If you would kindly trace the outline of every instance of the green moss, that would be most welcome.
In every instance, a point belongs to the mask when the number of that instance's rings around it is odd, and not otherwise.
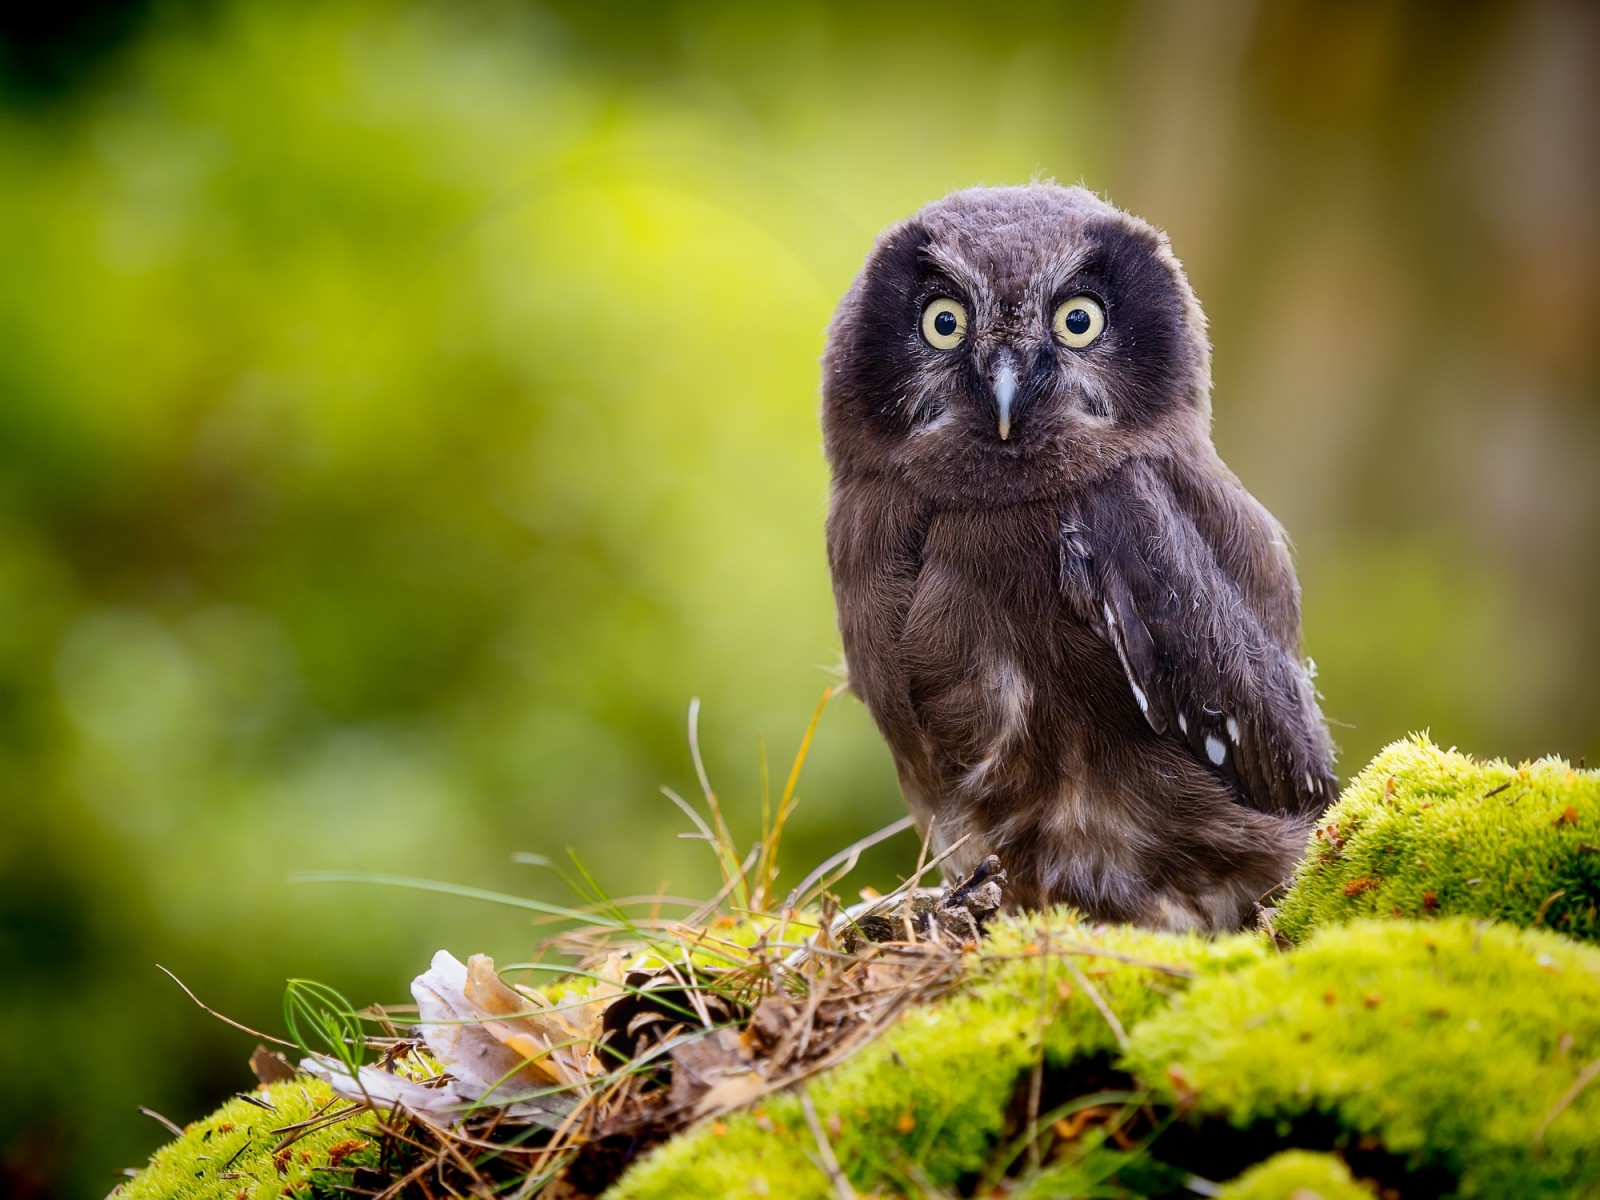
[[[1455,1186],[1461,1196],[1600,1196],[1600,1084],[1581,1086],[1600,1058],[1600,949],[1563,935],[1600,941],[1600,776],[1552,759],[1516,767],[1476,761],[1417,738],[1388,747],[1327,815],[1275,923],[1297,946],[1280,955],[1262,935],[1213,939],[1083,924],[1064,911],[999,920],[959,989],[939,1001],[915,1006],[871,1044],[803,1086],[674,1137],[631,1169],[610,1193],[612,1200],[764,1194],[832,1200],[802,1098],[809,1098],[830,1147],[860,1193],[925,1194],[978,1191],[1019,1152],[1019,1098],[1042,1064],[1045,1106],[1106,1087],[1141,1094],[1151,1110],[1182,1113],[1199,1135],[1120,1149],[1091,1126],[1008,1187],[1018,1196],[1174,1194],[1190,1172],[1223,1178],[1193,1160],[1229,1124],[1230,1165],[1295,1145],[1360,1151],[1415,1191]],[[281,1128],[306,1118],[330,1097],[323,1085],[299,1081],[266,1091],[276,1114],[235,1100],[158,1154],[147,1171],[118,1192],[122,1200],[330,1194],[343,1177],[325,1173],[332,1145],[371,1133],[371,1117],[359,1117],[296,1142],[280,1173],[272,1155]],[[1223,1196],[1353,1199],[1370,1195],[1335,1156],[1304,1150],[1275,1154],[1224,1187]]]
[[[1600,772],[1577,770],[1551,757],[1515,767],[1502,762],[1485,762],[1438,748],[1421,735],[1389,746],[1355,779],[1312,836],[1310,852],[1275,917],[1277,931],[1295,941],[1319,927],[1370,916],[1428,918],[1453,914],[1488,917],[1522,926],[1542,925],[1578,938],[1600,939]]]
[[[188,1126],[182,1136],[155,1153],[148,1167],[113,1193],[114,1200],[269,1200],[281,1196],[336,1195],[334,1185],[348,1182],[348,1175],[328,1171],[331,1166],[349,1167],[369,1160],[376,1147],[371,1113],[362,1113],[308,1133],[279,1152],[284,1135],[278,1131],[311,1118],[333,1100],[332,1090],[317,1080],[299,1079],[259,1089],[253,1096],[271,1106],[271,1110],[237,1097],[204,1119]]]
[[[1384,1152],[1421,1187],[1458,1179],[1461,1196],[1600,1196],[1600,1172],[1590,1148],[1600,1142],[1600,1088],[1578,1089],[1585,1065],[1600,1061],[1600,950],[1554,934],[1457,920],[1364,922],[1323,930],[1289,953],[1275,954],[1263,938],[1244,935],[1216,940],[1079,924],[1060,913],[1001,921],[960,991],[912,1010],[874,1043],[805,1085],[825,1136],[858,1191],[897,1194],[970,1191],[1018,1150],[1017,1103],[1037,1063],[1046,1065],[1046,1106],[1084,1091],[1123,1086],[1197,1123],[1203,1148],[1211,1121],[1247,1130],[1265,1155],[1298,1139]],[[798,1092],[787,1092],[721,1120],[703,1122],[648,1155],[610,1193],[617,1200],[762,1194],[828,1200],[836,1194],[815,1162],[818,1150]],[[236,1100],[191,1129],[120,1193],[124,1200],[148,1197],[274,1197],[310,1179],[312,1196],[339,1180],[313,1176],[332,1144],[370,1130],[365,1117],[298,1141],[280,1176],[271,1157],[278,1129],[309,1116],[329,1095],[320,1085],[291,1083],[267,1091],[276,1115]],[[1163,1161],[1167,1139],[1125,1153],[1089,1132],[1041,1170],[1013,1182],[1014,1195],[1169,1195],[1201,1164]],[[1227,1185],[1229,1197],[1310,1195],[1346,1200],[1365,1195],[1328,1156],[1282,1154]],[[1113,1063],[1131,1074],[1108,1079]]]
[[[1093,1144],[1072,1154],[1064,1161],[1054,1162],[1004,1185],[1002,1194],[1015,1200],[1073,1200],[1080,1197],[1142,1197],[1151,1195],[1168,1196],[1190,1194],[1184,1186],[1184,1174],[1156,1162],[1143,1150],[1120,1151],[1103,1144]]]
[[[1041,1056],[1056,1071],[1094,1055],[1111,1055],[1119,1045],[1117,1035],[1094,1001],[1096,994],[1124,1029],[1163,1004],[1187,983],[1186,974],[1227,970],[1267,954],[1263,939],[1246,936],[1215,940],[1122,928],[1090,928],[1061,912],[999,922],[967,988],[943,1000],[911,1010],[892,1030],[806,1087],[835,1153],[857,1188],[921,1191],[957,1186],[989,1169],[1005,1136],[1011,1102]],[[812,1159],[818,1151],[796,1091],[769,1097],[758,1109],[700,1125],[662,1146],[626,1175],[610,1195],[616,1200],[662,1197],[766,1194],[823,1200],[836,1194]]]
[[[1247,1171],[1237,1179],[1225,1185],[1218,1195],[1223,1200],[1373,1200],[1373,1192],[1354,1181],[1346,1164],[1335,1155],[1291,1149],[1277,1154]]]
[[[1372,1136],[1411,1167],[1439,1170],[1460,1178],[1460,1195],[1501,1197],[1600,1195],[1600,1088],[1568,1098],[1585,1066],[1600,1058],[1600,950],[1552,934],[1452,919],[1435,923],[1366,922],[1323,931],[1292,953],[1246,965],[1225,977],[1201,977],[1184,998],[1133,1030],[1126,1064],[1164,1099],[1188,1109],[1192,1118],[1220,1118],[1236,1126],[1288,1130],[1296,1117],[1320,1113],[1352,1137]]]

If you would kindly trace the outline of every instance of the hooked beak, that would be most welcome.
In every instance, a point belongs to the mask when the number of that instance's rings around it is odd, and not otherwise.
[[[1002,351],[992,373],[992,386],[998,417],[998,432],[1001,440],[1008,440],[1011,424],[1011,411],[1017,388],[1017,377],[1014,362],[1010,354]]]

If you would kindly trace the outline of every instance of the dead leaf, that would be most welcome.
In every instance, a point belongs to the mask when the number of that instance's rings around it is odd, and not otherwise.
[[[258,1045],[250,1056],[249,1065],[261,1084],[270,1084],[287,1081],[294,1077],[295,1069],[283,1055],[263,1045]]]

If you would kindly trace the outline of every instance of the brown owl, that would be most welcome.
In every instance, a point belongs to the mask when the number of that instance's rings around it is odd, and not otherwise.
[[[1210,440],[1210,353],[1203,315],[1164,234],[1080,188],[1036,185],[958,191],[884,232],[832,320],[824,362],[823,425],[833,476],[827,546],[851,683],[889,742],[909,809],[942,848],[969,834],[947,869],[963,873],[994,852],[1009,872],[1011,901],[1028,907],[1066,901],[1094,918],[1209,931],[1240,927],[1295,866],[1313,821],[1336,794],[1331,744],[1302,652],[1298,587],[1283,529],[1221,462]]]

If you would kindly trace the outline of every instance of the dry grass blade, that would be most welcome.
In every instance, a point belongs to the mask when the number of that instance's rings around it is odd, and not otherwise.
[[[866,850],[913,827],[914,820],[908,815],[851,844],[827,859],[803,879],[790,893],[785,903],[785,911],[792,911],[800,905],[802,897],[809,895],[812,889],[825,880],[836,868],[845,867],[840,873],[841,878],[859,862],[860,855]]]
[[[844,1173],[819,1120],[809,1093],[801,1093],[802,1110],[818,1148],[820,1165],[827,1176],[838,1200],[856,1200],[856,1194]]]
[[[263,1033],[230,1018],[214,1010],[202,1002],[188,986],[171,971],[160,964],[156,964],[157,968],[165,974],[200,1008],[209,1015],[235,1028],[281,1046],[293,1049],[297,1048],[294,1042]]]
[[[1126,1049],[1128,1042],[1126,1030],[1106,1001],[1099,989],[1088,977],[1074,960],[1074,956],[1068,953],[1062,960],[1108,1025],[1121,1048]],[[1050,952],[1047,945],[1046,953]]]
[[[781,839],[797,805],[799,778],[827,704],[843,687],[828,687],[814,710],[781,792],[763,812],[761,841],[741,857],[699,749],[699,702],[690,704],[687,736],[706,811],[666,791],[717,857],[722,886],[705,904],[659,894],[612,901],[576,859],[577,878],[561,876],[582,900],[567,907],[465,887],[380,877],[362,878],[507,903],[560,923],[543,944],[577,960],[561,966],[535,961],[496,971],[492,960],[474,955],[464,964],[443,950],[414,982],[415,1019],[398,1019],[399,1008],[374,1010],[383,1035],[364,1038],[380,1062],[304,1066],[346,1096],[380,1108],[381,1166],[358,1190],[367,1196],[540,1195],[552,1181],[563,1200],[600,1195],[638,1155],[693,1120],[743,1106],[829,1069],[889,1028],[910,1008],[956,987],[967,968],[963,945],[980,933],[982,916],[997,908],[1004,876],[992,858],[956,889],[919,891],[920,881],[962,848],[965,838],[932,855],[932,835],[923,837],[915,871],[899,888],[865,906],[888,916],[888,929],[865,934],[825,889],[856,865],[864,851],[912,827],[909,816],[855,842],[806,875],[777,914],[771,910]],[[855,1196],[822,1125],[807,1108],[820,1162],[837,1197]],[[340,1107],[280,1131],[288,1140],[349,1115]],[[514,972],[560,971],[559,992],[512,981]],[[968,923],[944,929],[929,914],[933,896]],[[667,902],[692,910],[684,922],[660,916]],[[815,932],[800,946],[784,941],[790,928]],[[632,917],[636,905],[649,905],[648,917]]]
[[[1550,1126],[1600,1075],[1600,1057],[1586,1065],[1579,1073],[1574,1082],[1545,1115],[1538,1124],[1534,1134],[1533,1141],[1535,1146],[1542,1146],[1546,1134]]]
[[[825,688],[805,732],[785,784],[769,833],[764,833],[761,856],[756,869],[757,890],[754,896],[758,906],[765,906],[771,903],[777,872],[776,854],[786,825],[796,806],[798,783],[822,716],[831,699],[844,689],[839,684]]]
[[[181,1137],[184,1131],[181,1127],[162,1114],[150,1108],[140,1105],[137,1111],[159,1123],[175,1137]]]

